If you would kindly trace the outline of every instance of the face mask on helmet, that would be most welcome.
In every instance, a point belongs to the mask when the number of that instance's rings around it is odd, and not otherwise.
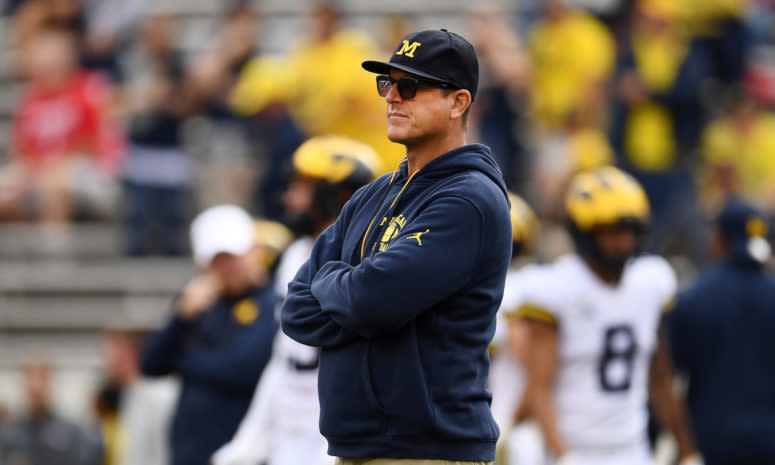
[[[637,223],[625,223],[602,227],[586,232],[582,232],[571,223],[570,230],[578,254],[594,264],[598,268],[607,273],[619,277],[624,271],[628,262],[642,252],[643,234],[643,227]]]
[[[622,275],[627,264],[633,255],[627,254],[619,254],[611,256],[600,256],[595,260],[598,266],[604,271],[618,277]]]
[[[293,235],[297,237],[304,236],[309,236],[315,234],[315,224],[309,212],[299,212],[286,210],[282,219],[282,223],[292,231]]]
[[[311,196],[311,203],[302,209],[287,209],[282,221],[296,236],[303,235],[315,235],[323,230],[336,220],[346,202],[359,186],[352,186],[345,184],[331,184],[324,181],[315,181]]]
[[[608,274],[620,276],[630,259],[641,252],[642,237],[649,220],[649,206],[647,197],[639,183],[629,175],[613,167],[605,167],[580,173],[573,178],[566,199],[566,207],[569,229],[578,253],[583,257]]]

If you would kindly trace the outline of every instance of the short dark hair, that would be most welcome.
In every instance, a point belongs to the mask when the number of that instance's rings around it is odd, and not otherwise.
[[[467,128],[468,119],[473,100],[469,103],[469,105],[464,112],[462,116],[462,120],[463,128]],[[449,95],[451,93],[456,90],[461,90],[459,89],[451,89],[443,88],[442,90],[445,97]]]

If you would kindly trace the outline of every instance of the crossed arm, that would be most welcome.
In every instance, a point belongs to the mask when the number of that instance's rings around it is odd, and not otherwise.
[[[346,344],[355,340],[359,337],[356,333],[341,326],[335,322],[327,315],[323,313],[317,300],[311,293],[311,284],[320,267],[328,261],[341,258],[342,231],[341,217],[335,224],[326,229],[317,239],[314,246],[310,257],[299,270],[294,278],[289,284],[287,293],[281,311],[282,330],[291,338],[303,344],[314,347],[331,348]]]
[[[355,266],[340,260],[341,250],[342,225],[338,222],[323,233],[317,240],[311,256],[291,283],[282,312],[283,330],[292,338],[306,345],[329,348],[345,344],[362,337],[368,338],[380,332],[393,331],[401,327],[437,302],[457,291],[472,278],[471,272],[480,254],[483,220],[481,211],[469,200],[457,197],[446,197],[435,201],[402,230],[386,250],[364,260]],[[420,242],[416,236],[422,234]]]

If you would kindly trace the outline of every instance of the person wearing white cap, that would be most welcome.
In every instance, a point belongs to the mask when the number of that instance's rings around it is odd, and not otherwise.
[[[260,248],[255,247],[255,230],[252,218],[238,206],[224,205],[210,208],[197,216],[191,226],[191,242],[195,262],[204,272],[191,281],[173,303],[173,315],[169,323],[151,339],[143,355],[142,370],[148,376],[179,375],[182,380],[182,389],[172,424],[171,445],[173,465],[208,465],[211,454],[232,437],[249,406],[255,386],[271,355],[272,343],[277,326],[273,313],[275,298],[266,273],[255,265],[260,262]]]

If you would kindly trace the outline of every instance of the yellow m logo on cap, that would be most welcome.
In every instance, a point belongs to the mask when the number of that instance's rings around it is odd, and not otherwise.
[[[417,42],[413,42],[410,44],[408,40],[403,40],[403,43],[400,49],[396,53],[396,55],[404,55],[410,58],[414,58],[414,54],[417,48],[421,46],[421,43]]]

